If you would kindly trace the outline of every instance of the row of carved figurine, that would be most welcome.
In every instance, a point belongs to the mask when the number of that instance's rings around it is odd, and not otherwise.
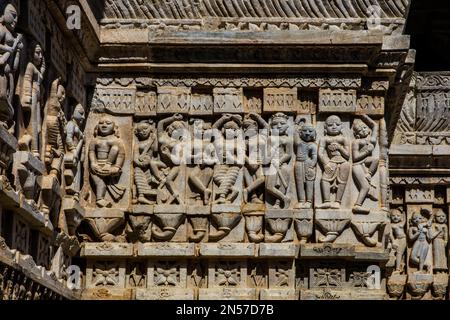
[[[369,209],[363,206],[366,197],[378,202],[378,185],[381,191],[381,206],[386,209],[387,177],[387,149],[386,130],[384,120],[379,123],[364,115],[353,121],[353,141],[345,134],[343,123],[338,115],[331,115],[324,121],[325,133],[317,145],[315,127],[304,118],[298,117],[294,124],[288,115],[276,112],[267,122],[259,114],[247,114],[243,117],[235,114],[224,114],[213,124],[197,118],[191,119],[192,127],[188,126],[182,115],[176,114],[155,123],[151,120],[142,120],[135,125],[135,139],[133,156],[135,191],[135,203],[150,204],[182,205],[195,203],[199,205],[220,204],[265,204],[270,207],[283,209],[292,208],[293,199],[297,198],[296,208],[312,208],[317,163],[323,168],[320,182],[323,202],[315,207],[324,209],[340,209],[351,172],[359,193],[353,208],[354,213],[368,213]],[[89,146],[89,159],[91,178],[96,191],[96,202],[98,207],[111,207],[112,203],[106,200],[107,193],[116,201],[121,199],[126,189],[119,184],[125,159],[125,141],[120,138],[120,131],[111,117],[103,115],[99,120]],[[378,169],[380,173],[380,183],[372,181]],[[380,137],[380,156],[375,152]],[[189,192],[185,195],[185,174]],[[189,171],[185,173],[186,164],[190,164]],[[331,193],[337,194],[332,202]],[[291,178],[294,170],[295,182]],[[295,187],[296,192],[290,194]]]

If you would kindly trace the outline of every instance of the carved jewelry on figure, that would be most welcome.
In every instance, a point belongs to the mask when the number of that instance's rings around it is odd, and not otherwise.
[[[107,190],[115,202],[119,201],[124,195],[126,188],[117,183],[122,173],[122,168],[125,158],[125,149],[119,133],[119,129],[114,122],[107,116],[102,116],[99,121],[94,131],[94,137],[89,146],[89,159],[91,175],[96,191],[96,202],[98,207],[111,207],[113,204],[105,199]]]
[[[318,154],[319,160],[323,168],[323,172],[321,182],[321,187],[323,204],[317,206],[317,208],[324,209],[340,209],[342,200],[348,181],[350,170],[350,140],[343,135],[342,121],[338,116],[332,115],[327,118],[325,122],[325,137],[320,140],[319,147],[319,152]],[[331,203],[331,193],[333,188],[332,185],[336,182],[336,190],[335,201]]]

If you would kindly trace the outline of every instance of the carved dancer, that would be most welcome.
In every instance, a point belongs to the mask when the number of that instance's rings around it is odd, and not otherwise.
[[[408,233],[410,241],[414,241],[410,257],[410,261],[414,264],[418,266],[418,271],[421,272],[424,270],[424,266],[429,272],[431,267],[427,261],[427,257],[431,242],[443,231],[439,231],[437,234],[433,234],[431,227],[434,218],[432,215],[428,221],[424,218],[421,212],[415,212],[411,219],[411,226]],[[428,210],[421,210],[425,212]]]
[[[245,188],[243,192],[244,196],[244,202],[260,204],[264,203],[263,198],[264,192],[257,192],[265,184],[265,177],[262,166],[263,162],[262,155],[261,151],[265,150],[269,131],[269,124],[258,114],[252,113],[245,117],[243,124],[245,140],[246,153],[245,157],[244,178]],[[261,133],[257,132],[262,129]]]
[[[165,176],[162,180],[158,188],[160,192],[160,198],[163,203],[170,204],[175,201],[180,205],[184,205],[184,200],[181,195],[182,191],[176,186],[175,181],[180,172],[180,165],[184,155],[176,154],[176,152],[181,150],[180,146],[184,143],[183,139],[186,135],[187,130],[186,125],[183,121],[183,116],[179,113],[158,122],[158,133],[159,153],[162,161],[166,167],[161,170]],[[164,187],[168,190],[169,194],[165,192]]]
[[[148,199],[157,195],[156,190],[152,188],[152,185],[157,186],[164,178],[160,168],[165,168],[166,166],[162,161],[157,160],[156,156],[158,149],[157,132],[153,121],[149,120],[144,120],[136,124],[135,130],[136,142],[134,148],[134,178],[136,186],[137,196],[137,202],[140,204],[153,204],[154,202]]]
[[[21,97],[21,101],[24,117],[29,121],[26,126],[24,134],[19,142],[20,148],[25,151],[31,151],[33,155],[39,158],[40,137],[42,124],[41,113],[42,84],[44,74],[46,69],[46,65],[41,46],[36,43],[34,49],[32,61],[28,63],[24,77]]]
[[[377,201],[376,188],[371,182],[372,179],[378,168],[379,160],[373,157],[373,152],[377,144],[378,128],[376,122],[371,119],[366,115],[364,115],[354,121],[353,128],[355,139],[352,144],[353,174],[353,178],[357,187],[359,190],[358,198],[353,208],[353,212],[366,214],[371,211],[362,207],[364,200],[368,197],[372,200]]]
[[[44,161],[50,171],[50,174],[58,177],[61,170],[64,153],[64,147],[63,143],[67,121],[62,108],[66,97],[65,88],[60,83],[60,79],[56,79],[52,84],[49,100],[46,107],[46,136]]]
[[[73,111],[72,119],[66,124],[66,145],[67,151],[65,157],[64,156],[65,170],[64,175],[66,180],[67,190],[68,194],[74,194],[78,198],[80,189],[81,179],[80,175],[81,171],[81,163],[84,161],[83,158],[84,135],[82,131],[81,127],[85,119],[85,112],[82,105],[78,104]]]
[[[293,143],[292,139],[288,134],[288,130],[289,126],[288,121],[288,116],[282,113],[276,113],[269,121],[271,132],[269,139],[270,150],[271,150],[270,172],[267,177],[267,192],[276,199],[273,208],[289,208],[291,200],[288,194],[287,194],[292,173],[290,172],[289,163],[291,161],[293,152]]]
[[[447,217],[444,211],[439,208],[435,215],[435,220],[433,226],[433,231],[436,236],[433,241],[433,269],[439,273],[447,272],[448,268],[447,257],[446,251],[448,240],[448,234]]]
[[[94,131],[94,137],[89,146],[89,159],[92,179],[95,184],[97,205],[100,207],[112,207],[111,203],[105,199],[107,190],[115,202],[119,201],[123,196],[125,192],[125,187],[118,185],[115,181],[122,175],[122,168],[125,158],[125,149],[119,134],[119,130],[115,123],[108,116],[103,116],[99,121]]]
[[[395,253],[396,260],[395,261],[395,271],[401,272],[403,268],[404,262],[404,257],[406,250],[407,246],[407,242],[405,230],[405,223],[404,216],[403,212],[398,209],[393,209],[390,214],[391,226],[391,231],[389,235],[389,240]]]
[[[14,115],[14,109],[12,104],[15,91],[15,76],[19,66],[20,60],[20,54],[23,47],[22,40],[23,36],[15,32],[18,20],[18,15],[17,10],[13,5],[9,3],[5,7],[1,17],[0,18],[0,125],[4,126],[7,129],[12,127],[12,122]]]
[[[337,115],[332,115],[327,118],[325,122],[325,137],[320,140],[319,147],[319,151],[318,155],[320,163],[323,167],[323,172],[321,182],[321,187],[323,202],[323,204],[317,206],[317,208],[324,209],[339,209],[341,205],[342,200],[347,184],[350,171],[350,142],[348,138],[344,137],[341,119]],[[337,189],[334,203],[330,203],[332,184],[337,183]]]
[[[213,154],[215,154],[214,146],[211,143],[211,136],[210,132],[211,126],[207,124],[201,119],[193,119],[194,130],[193,139],[193,150],[192,161],[196,166],[191,170],[188,178],[191,185],[199,194],[199,196],[203,198],[204,205],[208,205],[213,191],[208,187],[213,179],[213,167],[217,160]]]
[[[242,120],[241,116],[237,115],[225,114],[213,125],[213,130],[221,130],[222,133],[220,139],[216,139],[216,148],[220,149],[219,153],[222,158],[218,168],[215,171],[213,179],[218,186],[215,202],[217,204],[231,203],[236,199],[239,194],[239,189],[235,187],[236,182],[238,178],[241,167],[238,160],[239,146],[237,139]]]
[[[316,140],[316,129],[310,124],[306,124],[302,118],[298,123],[299,128],[294,136],[294,144],[296,155],[295,174],[297,190],[298,203],[295,207],[296,209],[305,208],[311,208],[312,206],[314,187],[314,183],[316,176],[316,167],[318,159]]]

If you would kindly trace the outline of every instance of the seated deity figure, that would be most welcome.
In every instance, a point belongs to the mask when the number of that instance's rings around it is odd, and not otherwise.
[[[96,202],[99,207],[112,207],[112,203],[105,199],[107,190],[115,202],[119,201],[124,195],[126,188],[120,185],[116,182],[120,177],[122,173],[122,168],[125,158],[125,148],[119,134],[119,130],[115,123],[107,115],[100,118],[94,132],[94,137],[91,141],[89,147],[89,159],[91,175],[95,188],[96,194]]]
[[[31,151],[36,157],[40,157],[39,153],[40,141],[40,137],[42,125],[41,113],[42,113],[41,107],[42,89],[43,78],[46,68],[46,64],[44,58],[42,49],[40,45],[36,43],[34,49],[32,60],[28,64],[25,72],[22,89],[21,99],[21,103],[24,116],[26,119],[25,131],[19,143],[24,151]]]
[[[239,150],[238,135],[240,131],[240,127],[242,122],[242,117],[238,115],[224,114],[220,119],[215,122],[212,129],[222,133],[215,139],[215,143],[217,152],[220,156],[218,168],[215,170],[213,178],[218,187],[214,201],[215,204],[227,204],[232,203],[239,196],[240,190],[235,186],[242,164],[239,160],[239,154],[241,150]]]
[[[18,15],[17,10],[14,5],[8,3],[4,8],[3,12],[0,18],[0,124],[7,129],[11,128],[14,115],[13,101],[13,97],[15,93],[15,79],[16,73],[19,67],[21,50],[23,50],[22,35],[15,32],[18,21]]]
[[[352,167],[353,178],[357,187],[359,190],[358,197],[353,208],[353,213],[368,213],[371,211],[362,207],[364,200],[368,197],[377,202],[376,187],[372,185],[371,181],[378,168],[379,161],[373,156],[373,152],[377,144],[378,131],[378,127],[376,123],[365,114],[361,118],[354,121],[353,128],[355,139],[352,144],[352,157],[353,163]]]
[[[274,198],[274,203],[272,205],[274,209],[284,209],[289,208],[291,201],[288,192],[292,174],[289,165],[292,158],[293,150],[293,142],[288,133],[289,124],[287,115],[283,113],[277,113],[272,116],[269,122],[270,128],[269,144],[270,150],[270,167],[268,171],[267,178],[266,190],[270,196]]]
[[[318,159],[317,157],[316,132],[315,128],[310,124],[305,123],[304,119],[300,119],[304,121],[299,121],[298,129],[294,137],[294,144],[296,156],[295,173],[297,191],[298,203],[295,208],[297,209],[306,208],[311,208],[312,206],[314,187],[314,183],[316,176],[316,167]]]
[[[323,172],[321,182],[321,187],[323,204],[316,206],[320,209],[340,209],[341,204],[348,180],[350,171],[350,140],[343,135],[343,131],[341,119],[337,115],[332,115],[327,118],[325,122],[325,137],[320,140],[318,156],[319,161],[323,168]],[[337,184],[336,189],[335,201],[331,204],[331,191],[334,189],[333,184]]]
[[[245,148],[246,152],[245,156],[244,179],[245,188],[243,192],[244,196],[244,202],[249,203],[261,204],[264,203],[263,197],[264,191],[263,187],[265,183],[265,177],[263,169],[263,163],[269,130],[269,125],[259,114],[251,113],[244,119],[243,123],[245,142]]]
[[[176,185],[176,180],[180,172],[180,168],[185,156],[183,152],[185,140],[188,130],[181,114],[176,114],[172,116],[159,121],[157,133],[158,137],[158,143],[160,159],[163,163],[164,167],[160,169],[164,176],[161,180],[160,186],[158,188],[160,192],[158,196],[158,203],[171,204],[175,202],[180,205],[184,205],[184,200],[183,198],[184,190],[179,188],[183,186]]]
[[[156,188],[163,179],[162,173],[159,169],[166,167],[165,164],[158,160],[156,156],[158,151],[158,143],[156,130],[154,122],[151,120],[144,120],[136,124],[135,130],[136,142],[134,148],[134,177],[137,195],[137,202],[140,204],[152,204],[156,203],[148,198],[156,198]]]
[[[209,187],[213,177],[213,167],[217,161],[215,154],[214,146],[211,142],[212,135],[211,128],[211,124],[207,124],[203,119],[192,119],[194,130],[192,140],[193,140],[192,161],[195,166],[190,171],[188,178],[189,182],[196,192],[197,192],[196,197],[203,199],[203,204],[208,205],[211,199],[212,191]]]

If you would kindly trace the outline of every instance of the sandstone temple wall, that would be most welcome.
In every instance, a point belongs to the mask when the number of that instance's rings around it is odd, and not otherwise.
[[[414,71],[415,51],[410,48],[410,38],[404,31],[410,0],[378,0],[370,7],[367,1],[220,1],[216,0],[159,2],[130,0],[84,1],[1,1],[0,48],[0,299],[183,299],[190,300],[217,299],[448,299],[449,214],[450,194],[450,119],[450,75],[446,73],[419,73]]]

